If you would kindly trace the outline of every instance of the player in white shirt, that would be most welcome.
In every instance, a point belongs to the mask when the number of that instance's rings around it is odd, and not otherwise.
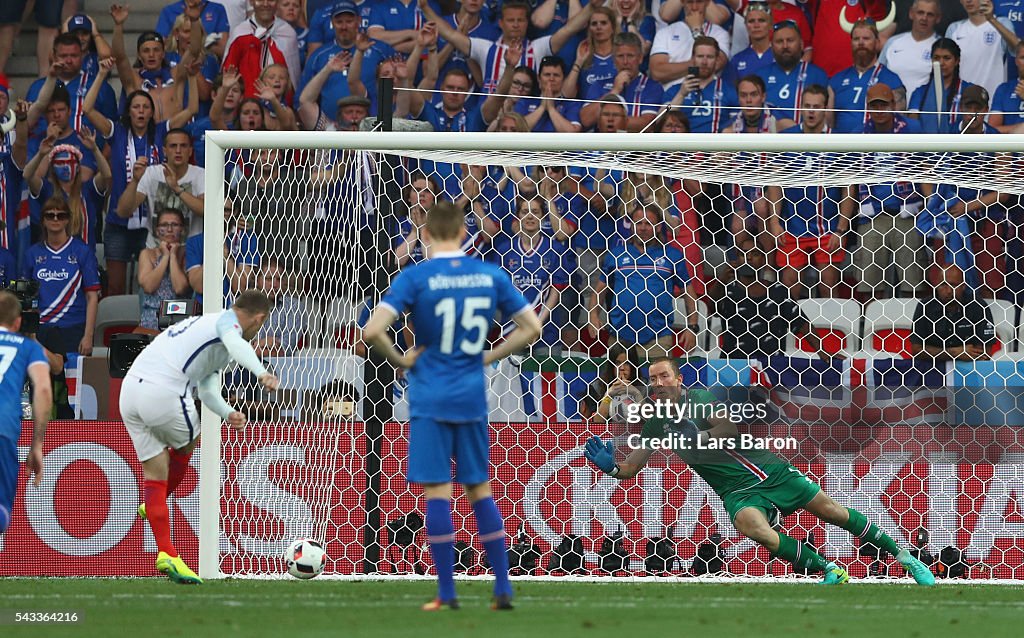
[[[193,147],[192,135],[187,131],[179,128],[168,131],[165,136],[163,147],[166,160],[164,164],[149,166],[149,158],[143,157],[136,160],[132,169],[132,177],[117,202],[117,214],[126,220],[144,201],[149,203],[150,219],[146,222],[150,230],[146,246],[157,247],[155,222],[156,212],[169,208],[181,211],[185,217],[187,226],[186,230],[189,237],[202,232],[205,195],[205,170],[190,163]]]
[[[249,343],[267,320],[272,305],[263,291],[247,290],[238,295],[231,309],[186,320],[164,331],[145,348],[130,367],[122,385],[120,408],[122,418],[143,468],[145,500],[138,513],[148,520],[158,547],[156,568],[178,583],[197,584],[202,582],[178,555],[171,541],[167,497],[180,484],[199,436],[199,422],[193,395],[194,388],[200,400],[236,430],[244,429],[248,416],[229,405],[221,395],[220,372],[234,361],[255,375],[261,385],[270,390],[278,389],[279,380],[265,368]]]
[[[918,87],[926,84],[932,72],[931,55],[931,48],[938,36],[935,28],[942,18],[941,8],[938,0],[915,0],[911,6],[909,12],[912,26],[910,31],[893,36],[887,40],[880,54],[879,62],[898,75],[906,88],[908,97]]]
[[[968,18],[951,24],[947,29],[946,36],[956,42],[963,52],[960,67],[960,74],[963,79],[971,83],[981,85],[992,95],[1007,78],[1005,56],[1015,50],[1017,40],[1013,25],[1007,18],[994,16],[992,0],[961,0],[962,5],[968,14]]]
[[[685,15],[683,19],[657,31],[650,52],[650,76],[661,83],[665,90],[682,82],[688,74],[691,64],[693,43],[696,36],[705,35],[714,38],[719,43],[719,58],[715,71],[720,71],[728,62],[727,52],[731,50],[730,36],[723,28],[704,19],[707,2],[684,6]]]

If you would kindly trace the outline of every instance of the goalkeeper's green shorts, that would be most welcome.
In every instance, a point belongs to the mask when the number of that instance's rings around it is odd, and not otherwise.
[[[806,506],[820,490],[820,487],[795,468],[787,466],[783,474],[777,474],[767,480],[770,485],[762,484],[745,489],[737,490],[723,497],[723,504],[731,519],[734,520],[739,511],[750,506],[762,510],[770,521],[776,508],[784,517]]]

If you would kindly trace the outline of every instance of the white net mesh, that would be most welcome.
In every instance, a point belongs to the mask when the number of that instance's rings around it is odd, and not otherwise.
[[[786,575],[794,569],[737,533],[719,497],[675,455],[656,455],[636,479],[621,483],[594,470],[581,455],[589,436],[614,437],[622,451],[640,427],[624,423],[627,406],[647,396],[645,361],[665,353],[680,359],[686,387],[709,388],[724,405],[762,408],[739,427],[753,436],[790,437],[797,448],[778,452],[841,503],[858,509],[898,542],[934,559],[936,568],[980,578],[1024,578],[1024,511],[1018,503],[1024,471],[1020,296],[1024,286],[1022,155],[1004,145],[991,152],[912,151],[864,136],[862,149],[838,151],[671,151],[660,135],[650,150],[586,150],[588,137],[558,136],[563,150],[499,150],[476,135],[475,150],[415,150],[391,155],[343,148],[342,133],[338,149],[293,148],[228,150],[225,174],[229,290],[253,286],[269,292],[277,305],[255,346],[285,388],[269,396],[238,371],[226,376],[230,397],[261,424],[223,439],[220,569],[231,576],[281,574],[280,552],[294,539],[307,536],[326,542],[329,574],[422,573],[431,565],[424,546],[422,495],[404,479],[409,428],[405,380],[384,363],[367,357],[358,329],[394,273],[426,258],[420,228],[433,201],[450,200],[467,210],[467,253],[499,263],[544,319],[545,333],[532,350],[489,369],[494,493],[509,531],[514,571],[539,575],[573,573]],[[859,575],[903,575],[892,557],[803,511],[784,518],[783,529]],[[463,572],[486,571],[468,504],[454,509]],[[414,328],[401,321],[393,334],[402,348],[413,346]],[[551,136],[533,136],[539,149],[554,147]],[[386,136],[372,148],[394,148]]]

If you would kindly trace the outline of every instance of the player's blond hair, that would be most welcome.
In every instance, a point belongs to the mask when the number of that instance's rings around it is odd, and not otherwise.
[[[269,314],[271,307],[271,303],[269,297],[263,292],[258,290],[250,289],[242,292],[236,297],[232,307],[236,310],[242,310],[250,315]]]
[[[21,314],[21,303],[15,294],[5,289],[0,289],[0,326],[12,327]]]
[[[442,241],[458,240],[461,232],[465,225],[465,213],[452,203],[444,201],[436,203],[427,211],[426,228],[432,239]]]

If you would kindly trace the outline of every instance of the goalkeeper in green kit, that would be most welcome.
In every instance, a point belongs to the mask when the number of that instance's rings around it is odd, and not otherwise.
[[[613,444],[594,436],[586,443],[585,456],[593,464],[607,474],[621,480],[635,477],[657,449],[644,443],[657,439],[672,442],[672,451],[684,461],[719,495],[738,532],[767,548],[775,556],[791,562],[797,568],[824,572],[823,584],[842,584],[849,580],[848,572],[800,542],[776,530],[781,517],[801,509],[891,553],[920,585],[934,585],[935,579],[928,567],[857,511],[840,505],[797,469],[769,451],[743,448],[737,445],[737,430],[734,423],[711,408],[717,399],[708,391],[684,389],[678,364],[672,358],[657,358],[649,366],[651,396],[657,404],[681,406],[684,411],[673,419],[656,416],[646,420],[637,446],[620,462],[616,464]],[[693,416],[696,412],[708,416]]]

